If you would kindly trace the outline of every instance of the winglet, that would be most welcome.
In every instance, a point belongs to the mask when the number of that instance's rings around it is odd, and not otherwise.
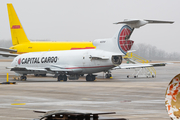
[[[133,28],[138,28],[147,24],[160,23],[170,23],[171,24],[175,22],[173,21],[166,21],[152,20],[130,20],[132,19],[128,20],[130,19],[125,19],[124,21],[115,23],[113,24],[126,24],[132,27]]]

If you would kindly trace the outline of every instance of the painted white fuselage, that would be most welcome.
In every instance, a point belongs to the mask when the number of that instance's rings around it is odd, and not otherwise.
[[[63,51],[35,52],[24,54],[20,55],[15,58],[14,59],[11,65],[11,67],[17,67],[28,68],[41,69],[51,68],[58,69],[57,66],[60,68],[67,69],[71,69],[75,72],[71,72],[71,74],[84,74],[95,73],[104,71],[108,71],[110,69],[114,67],[114,65],[111,59],[113,54],[114,53],[101,50],[91,49],[93,50],[79,50]],[[95,59],[91,57],[94,56],[106,57],[106,59]],[[27,74],[27,71],[15,71],[16,73],[23,74]],[[28,71],[28,74],[33,74],[38,72],[36,71],[31,70],[33,71]],[[41,73],[49,73],[47,72],[42,72],[41,70]]]

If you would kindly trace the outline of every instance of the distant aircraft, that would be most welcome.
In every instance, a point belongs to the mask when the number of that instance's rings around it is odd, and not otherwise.
[[[6,48],[0,47],[0,51],[7,52],[11,52],[9,53],[0,53],[0,55],[7,57],[10,56],[17,56],[13,54],[19,54],[31,52],[35,52],[50,51],[65,50],[69,50],[86,49],[95,49],[95,46],[93,46],[92,42],[62,42],[44,41],[34,41],[36,42],[29,41],[22,26],[14,9],[12,4],[10,3],[7,4],[9,19],[11,33],[12,41],[13,46],[8,49],[9,48]]]
[[[93,41],[93,45],[96,46],[96,49],[79,50],[69,51],[71,50],[63,51],[55,51],[39,52],[35,52],[18,55],[13,61],[11,65],[10,69],[21,75],[21,79],[27,79],[26,75],[29,74],[44,74],[48,73],[55,74],[59,81],[64,80],[62,81],[67,81],[67,74],[69,78],[71,80],[77,80],[81,74],[87,74],[86,79],[86,81],[94,81],[96,78],[94,74],[94,73],[103,72],[108,72],[108,71],[113,68],[117,68],[115,69],[121,68],[120,64],[122,63],[122,56],[126,55],[127,52],[130,52],[132,46],[134,42],[135,41],[129,40],[129,39],[134,29],[134,28],[138,28],[144,25],[152,23],[174,23],[170,21],[145,20],[124,20],[126,21],[115,23],[116,24],[125,24],[116,35],[111,38],[107,39],[98,39]],[[133,66],[140,67],[140,65],[139,65],[135,65]],[[147,64],[148,66],[149,68],[149,64]],[[146,65],[141,64],[144,66]],[[129,65],[128,68],[130,68]],[[156,66],[158,65],[153,65]]]

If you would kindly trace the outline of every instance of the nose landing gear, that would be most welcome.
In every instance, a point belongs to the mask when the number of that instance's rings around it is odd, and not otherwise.
[[[106,73],[105,78],[111,78],[112,77],[111,72],[112,71],[107,71],[107,75]]]
[[[24,75],[20,77],[20,80],[22,80],[26,81],[27,79],[28,78]]]
[[[113,76],[110,74],[106,74],[105,77],[107,78],[111,78]]]

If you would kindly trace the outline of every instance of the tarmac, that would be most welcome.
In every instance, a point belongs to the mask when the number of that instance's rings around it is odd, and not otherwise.
[[[0,62],[0,82],[6,82],[6,73],[9,72],[9,81],[17,83],[14,85],[0,85],[0,119],[5,120],[31,120],[38,117],[44,115],[40,113],[34,113],[33,110],[67,110],[95,112],[116,112],[116,115],[105,115],[105,117],[120,118],[125,118],[131,120],[170,120],[166,110],[165,103],[165,95],[166,89],[168,85],[172,78],[180,72],[180,63],[170,64],[164,67],[155,67],[157,74],[155,78],[127,78],[127,76],[133,73],[135,69],[127,69],[113,70],[112,73],[113,78],[109,79],[105,79],[102,72],[97,74],[98,75],[95,82],[86,82],[84,77],[82,77],[78,80],[63,82],[58,82],[57,79],[52,77],[52,75],[48,75],[47,77],[35,77],[32,75],[27,76],[27,81],[23,81],[13,80],[14,72],[5,69],[6,66],[10,66],[10,62]]]

